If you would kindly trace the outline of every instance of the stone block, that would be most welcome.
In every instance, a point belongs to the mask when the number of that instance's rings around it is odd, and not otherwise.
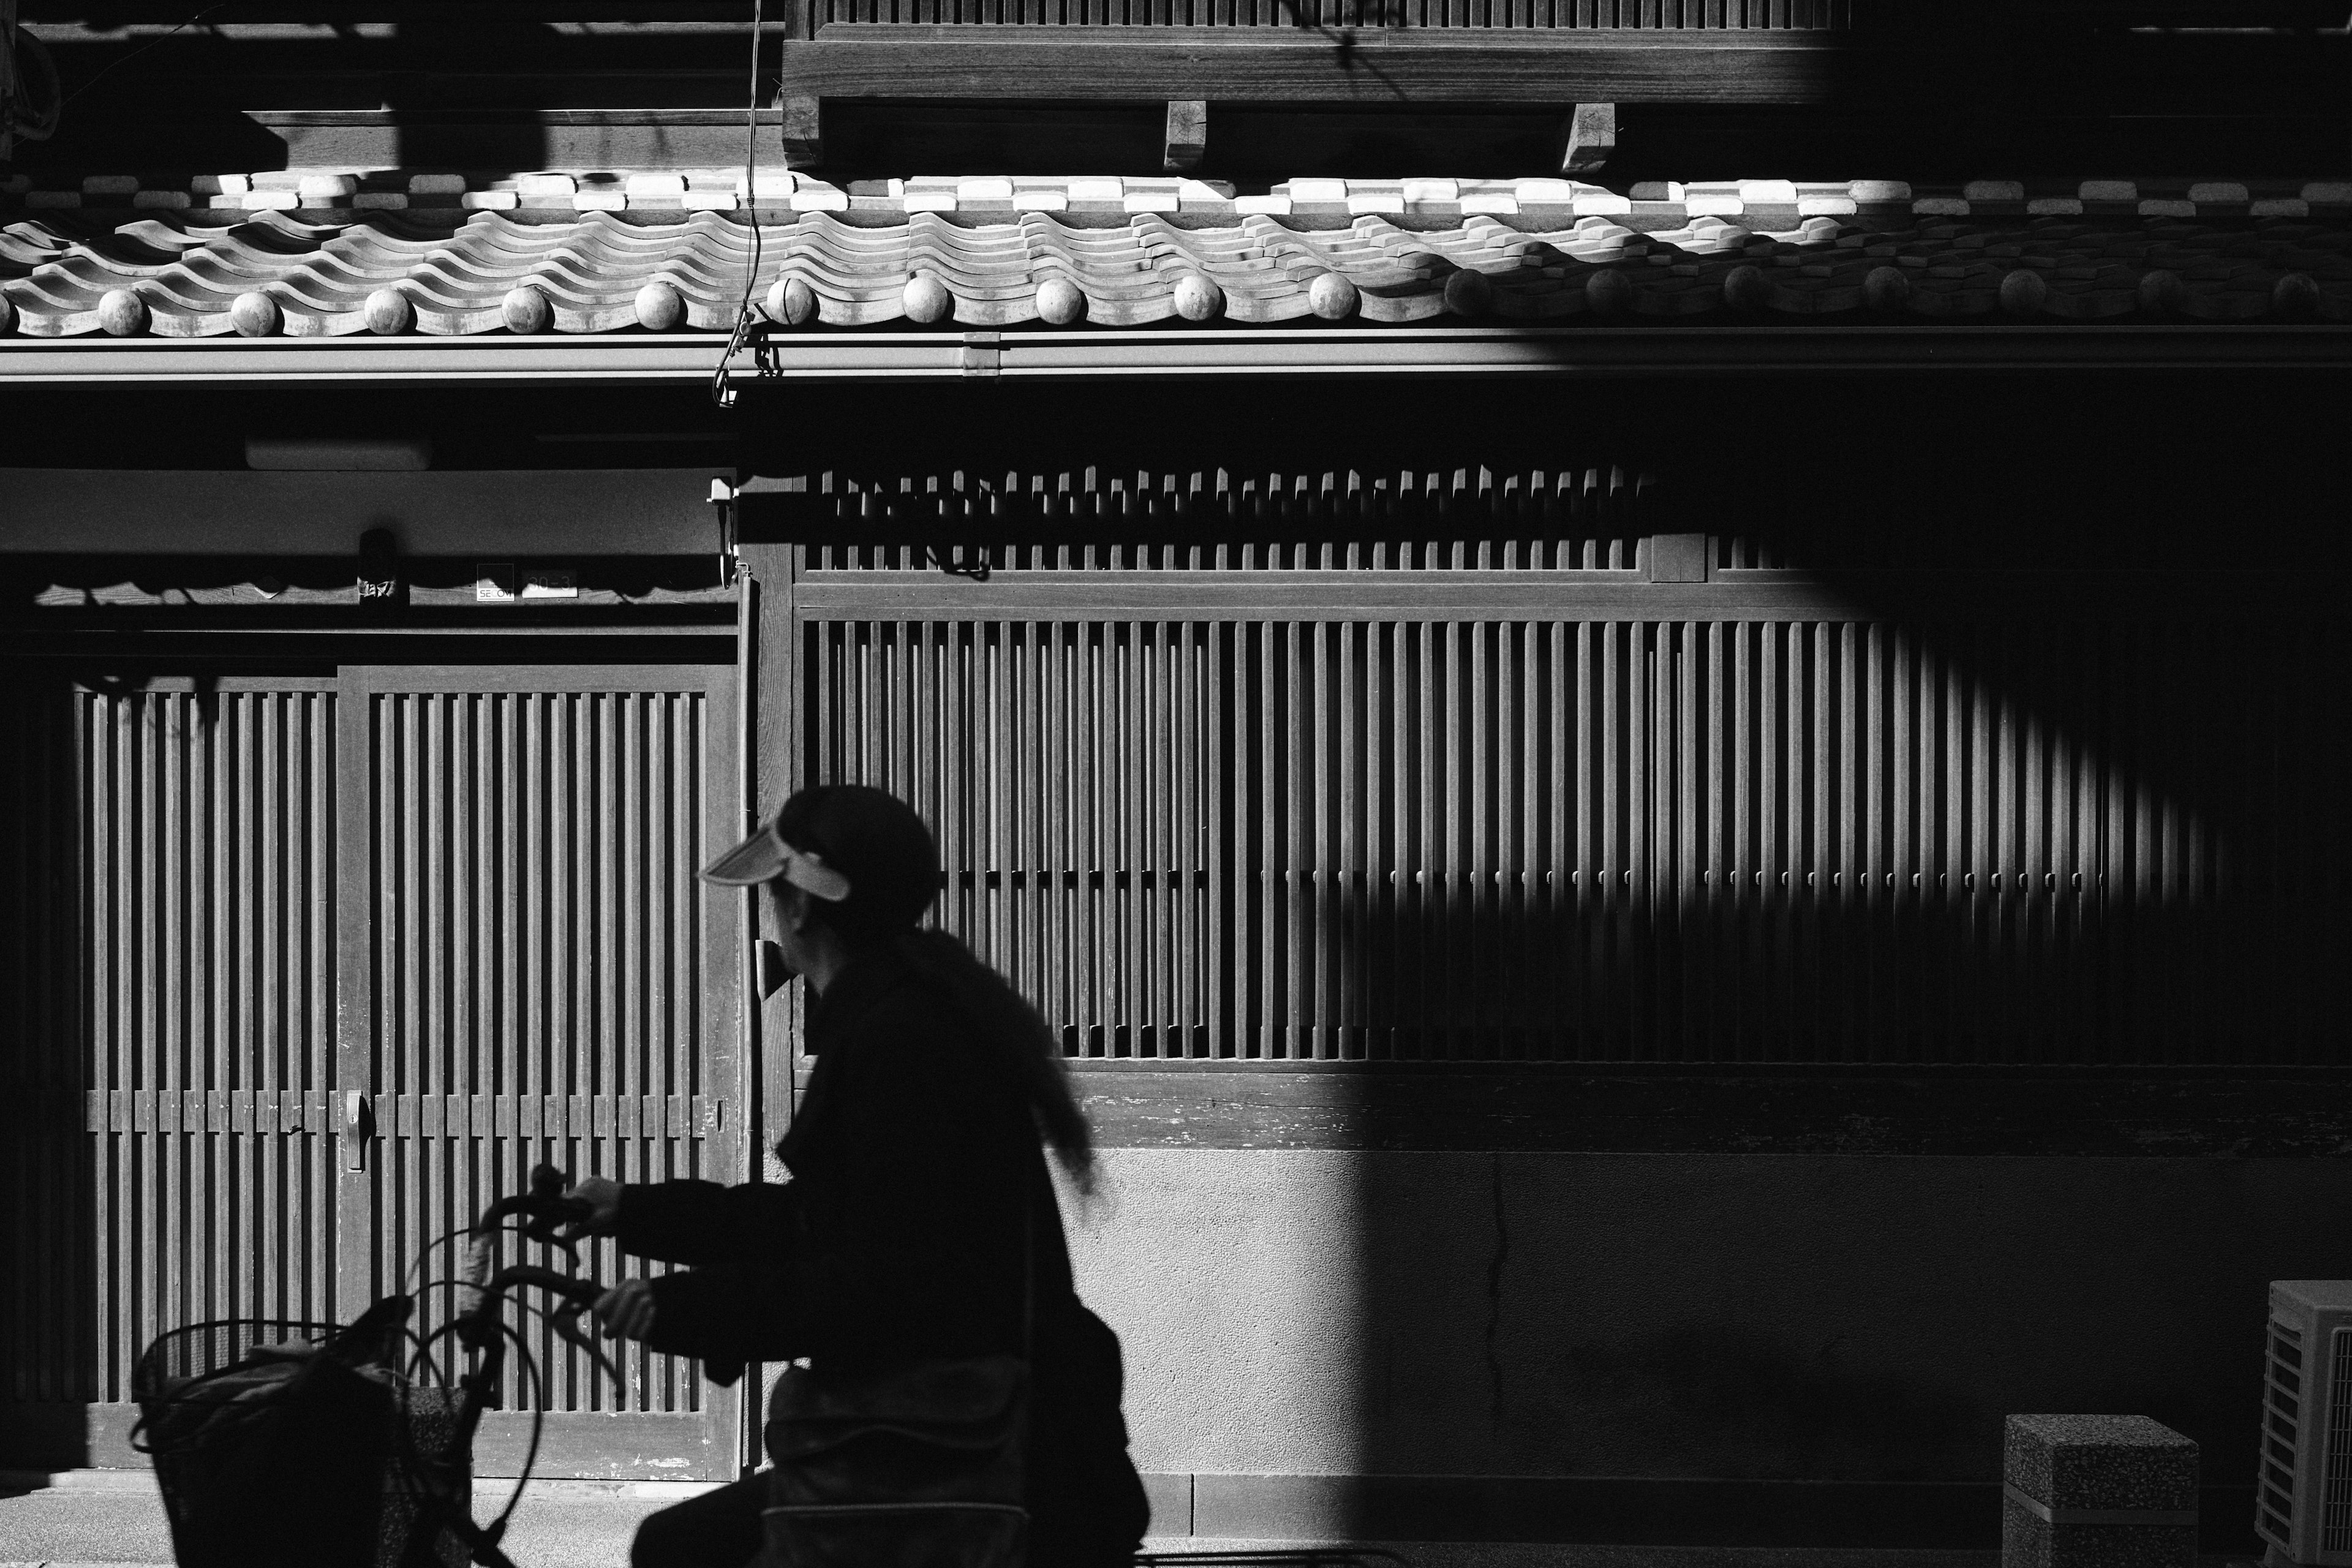
[[[2031,1415],[2009,1416],[2004,1439],[2003,1568],[2196,1568],[2199,1449],[2193,1441],[2143,1415]]]

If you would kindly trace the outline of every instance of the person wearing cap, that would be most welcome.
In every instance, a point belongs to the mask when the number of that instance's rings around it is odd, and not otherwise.
[[[1125,1568],[1139,1545],[1149,1510],[1126,1445],[1118,1342],[1076,1296],[1045,1147],[1083,1193],[1094,1184],[1092,1140],[1056,1043],[1034,1008],[950,933],[917,927],[942,881],[933,836],[908,804],[866,785],[829,785],[801,791],[761,830],[701,873],[716,884],[765,887],[784,961],[811,988],[803,1046],[816,1062],[791,1127],[775,1150],[792,1180],[729,1187],[695,1180],[625,1185],[593,1176],[572,1190],[589,1207],[588,1234],[612,1235],[625,1252],[688,1267],[614,1286],[594,1307],[607,1332],[699,1360],[714,1382],[732,1384],[750,1362],[809,1358],[818,1368],[877,1369],[924,1360],[1028,1353],[1033,1388],[1026,1470],[1029,1568]],[[632,1568],[733,1568],[761,1552],[764,1473],[649,1516],[632,1546]]]

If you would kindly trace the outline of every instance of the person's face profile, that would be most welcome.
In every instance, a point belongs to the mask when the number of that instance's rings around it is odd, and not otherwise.
[[[770,896],[775,930],[774,939],[789,977],[804,975],[809,970],[814,922],[811,907],[811,895],[804,889],[778,876],[764,884]]]

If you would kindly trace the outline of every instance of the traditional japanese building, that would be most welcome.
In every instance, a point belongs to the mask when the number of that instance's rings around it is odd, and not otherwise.
[[[162,1330],[213,1317],[348,1318],[537,1161],[633,1178],[766,1179],[805,1063],[747,899],[697,885],[692,870],[803,782],[864,779],[914,798],[946,852],[940,919],[1017,978],[1063,1035],[1106,1149],[1107,1193],[1072,1215],[1083,1287],[1126,1339],[1135,1444],[1165,1536],[1920,1549],[1995,1544],[2004,1413],[2143,1412],[2203,1446],[2207,1550],[2252,1551],[2264,1282],[2346,1273],[2346,705],[2342,444],[2352,322],[2352,129],[2340,13],[2135,3],[1930,9],[1883,0],[811,0],[754,14],[701,3],[83,8],[16,0],[0,226],[0,796],[8,921],[0,1467],[128,1466],[131,1363]],[[618,1390],[551,1342],[546,1474],[730,1479],[756,1451],[747,1404],[649,1354]],[[520,1458],[509,1411],[484,1473]]]

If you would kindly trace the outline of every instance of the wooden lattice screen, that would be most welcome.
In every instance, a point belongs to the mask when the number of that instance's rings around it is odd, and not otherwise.
[[[2048,574],[2023,597],[1964,571],[1850,575],[1759,567],[1750,541],[1643,533],[1640,509],[1599,474],[1496,481],[1275,479],[1265,485],[997,486],[811,493],[813,530],[798,583],[808,777],[870,781],[911,795],[938,827],[950,875],[940,918],[1013,973],[1082,1057],[1781,1061],[2301,1062],[2331,1059],[2340,1032],[2318,984],[2348,934],[2334,888],[2347,860],[2334,779],[2346,754],[2341,623],[2235,611],[2146,574]],[[1000,540],[984,583],[929,565],[980,561],[973,537]]]
[[[1855,0],[818,0],[817,21],[830,23],[1138,27],[1297,28],[1304,26],[1398,26],[1423,29],[1750,30],[1830,30],[1852,27]]]
[[[713,840],[740,826],[732,667],[346,667],[325,674],[21,676],[0,695],[16,754],[0,774],[0,892],[12,917],[5,1048],[0,1048],[0,1204],[16,1223],[0,1286],[0,1447],[127,1464],[132,1371],[145,1345],[169,1330],[221,1319],[344,1322],[386,1294],[415,1294],[422,1326],[446,1321],[463,1227],[541,1162],[632,1180],[733,1175],[742,1145],[736,901],[694,881]],[[647,1474],[731,1478],[738,1468],[735,1399],[669,1357],[629,1350],[618,1386],[535,1321],[524,1327],[541,1379],[510,1373],[477,1455],[485,1467],[519,1463],[534,1402],[551,1410],[540,1459],[555,1475]],[[593,1277],[618,1278],[619,1257],[600,1242],[583,1262]]]
[[[222,1317],[336,1318],[333,1142],[325,1136],[334,1055],[334,697],[331,680],[289,679],[118,692],[14,682],[0,701],[15,750],[6,779],[11,948],[8,1047],[0,1053],[0,1095],[11,1113],[9,1206],[17,1240],[0,1295],[0,1338],[10,1375],[0,1404],[50,1408],[129,1400],[131,1367],[149,1339],[175,1325]],[[230,1136],[173,1136],[217,1124]]]

